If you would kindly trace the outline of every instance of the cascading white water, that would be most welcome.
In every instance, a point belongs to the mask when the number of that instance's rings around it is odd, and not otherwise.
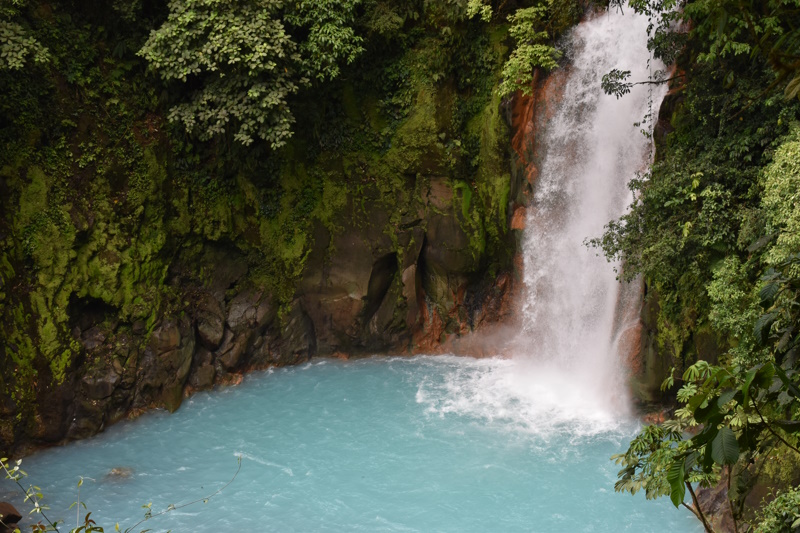
[[[619,341],[627,326],[638,322],[639,288],[618,283],[613,266],[597,250],[586,247],[585,240],[600,236],[606,224],[622,215],[632,199],[627,183],[647,166],[651,156],[651,141],[640,130],[651,127],[652,121],[636,126],[659,105],[667,89],[663,86],[639,85],[621,99],[603,94],[600,83],[603,75],[614,68],[632,71],[631,81],[648,80],[647,20],[626,8],[624,13],[614,10],[596,15],[575,28],[564,44],[570,61],[566,71],[557,74],[566,77],[554,114],[543,123],[527,130],[543,132],[536,140],[542,159],[528,212],[523,253],[525,292],[522,298],[521,327],[513,339],[496,339],[510,359],[486,359],[462,365],[442,382],[421,385],[417,399],[442,416],[456,414],[484,419],[547,438],[555,436],[572,440],[603,434],[616,437],[630,431],[626,358]]]
[[[595,415],[617,415],[626,407],[624,369],[615,345],[615,313],[622,288],[606,259],[584,245],[585,239],[600,236],[606,223],[621,216],[632,198],[626,183],[649,162],[651,141],[641,132],[642,126],[635,125],[658,106],[666,89],[644,85],[635,86],[631,93],[620,99],[604,94],[599,83],[604,74],[614,68],[632,71],[631,80],[647,80],[650,54],[646,46],[647,20],[628,9],[603,13],[579,25],[569,38],[570,71],[556,113],[545,125],[543,137],[537,140],[543,149],[543,158],[528,216],[524,251],[526,295],[522,315],[524,325],[519,337],[516,357],[525,360],[535,381],[558,380],[559,394],[571,397],[576,406]]]

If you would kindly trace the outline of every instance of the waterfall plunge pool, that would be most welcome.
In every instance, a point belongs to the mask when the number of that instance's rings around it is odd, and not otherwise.
[[[226,483],[236,472],[238,455],[242,457],[241,471],[231,485],[208,502],[179,509],[140,525],[153,531],[196,532],[272,531],[279,532],[416,531],[486,532],[490,531],[575,532],[701,532],[701,526],[686,510],[675,509],[666,498],[650,503],[641,495],[615,494],[613,487],[618,467],[608,457],[624,449],[638,424],[592,405],[582,405],[581,385],[547,378],[537,381],[534,370],[517,360],[435,356],[411,357],[378,357],[351,361],[319,360],[300,366],[249,374],[241,385],[194,395],[173,415],[158,410],[118,424],[93,438],[40,452],[23,460],[30,482],[41,487],[51,508],[48,515],[74,525],[76,511],[67,509],[77,497],[77,480],[84,475],[81,497],[99,525],[129,527],[143,517],[142,505],[152,502],[153,511],[209,495]],[[126,475],[110,475],[113,469]]]

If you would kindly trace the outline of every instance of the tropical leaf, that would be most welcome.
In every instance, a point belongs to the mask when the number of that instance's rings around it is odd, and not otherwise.
[[[757,340],[762,344],[766,344],[769,337],[770,330],[777,317],[777,312],[769,312],[759,317],[755,322],[753,333]]]
[[[749,370],[746,375],[745,380],[741,388],[743,395],[743,401],[742,403],[745,409],[747,409],[749,402],[749,397],[750,387],[757,373],[762,367],[764,365],[758,365]]]
[[[780,285],[776,282],[772,282],[764,285],[759,292],[759,297],[762,306],[767,307],[772,305],[776,296],[780,289]]]
[[[670,486],[670,499],[677,509],[683,501],[685,496],[686,487],[684,483],[685,469],[685,458],[682,458],[674,462],[673,462],[667,474],[667,480]]]
[[[787,388],[792,395],[796,398],[800,398],[800,390],[790,379],[784,369],[777,365],[772,365],[778,375],[780,379]]]
[[[719,396],[717,400],[717,404],[719,407],[723,407],[733,399],[738,391],[734,389],[731,389],[724,392]]]
[[[731,464],[735,464],[739,457],[739,446],[734,432],[728,427],[722,427],[717,434],[711,443],[711,454],[715,463],[722,465]]]

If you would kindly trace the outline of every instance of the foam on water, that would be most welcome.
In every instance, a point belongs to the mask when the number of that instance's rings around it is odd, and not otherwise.
[[[586,390],[583,383],[577,383],[560,367],[546,363],[531,365],[529,361],[517,359],[464,359],[450,356],[438,358],[435,364],[447,367],[447,372],[424,380],[417,393],[417,401],[427,406],[426,412],[441,415],[452,414],[484,420],[498,430],[528,433],[546,438],[565,437],[574,440],[582,437],[612,433],[628,423],[625,418],[620,417],[615,405],[605,405],[593,403],[598,391]]]

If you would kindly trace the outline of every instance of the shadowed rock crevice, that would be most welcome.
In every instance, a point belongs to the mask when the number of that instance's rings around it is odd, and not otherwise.
[[[365,298],[365,305],[362,319],[362,323],[368,323],[376,313],[384,299],[396,276],[398,270],[397,253],[392,253],[379,258],[373,265],[368,284],[367,294]]]

